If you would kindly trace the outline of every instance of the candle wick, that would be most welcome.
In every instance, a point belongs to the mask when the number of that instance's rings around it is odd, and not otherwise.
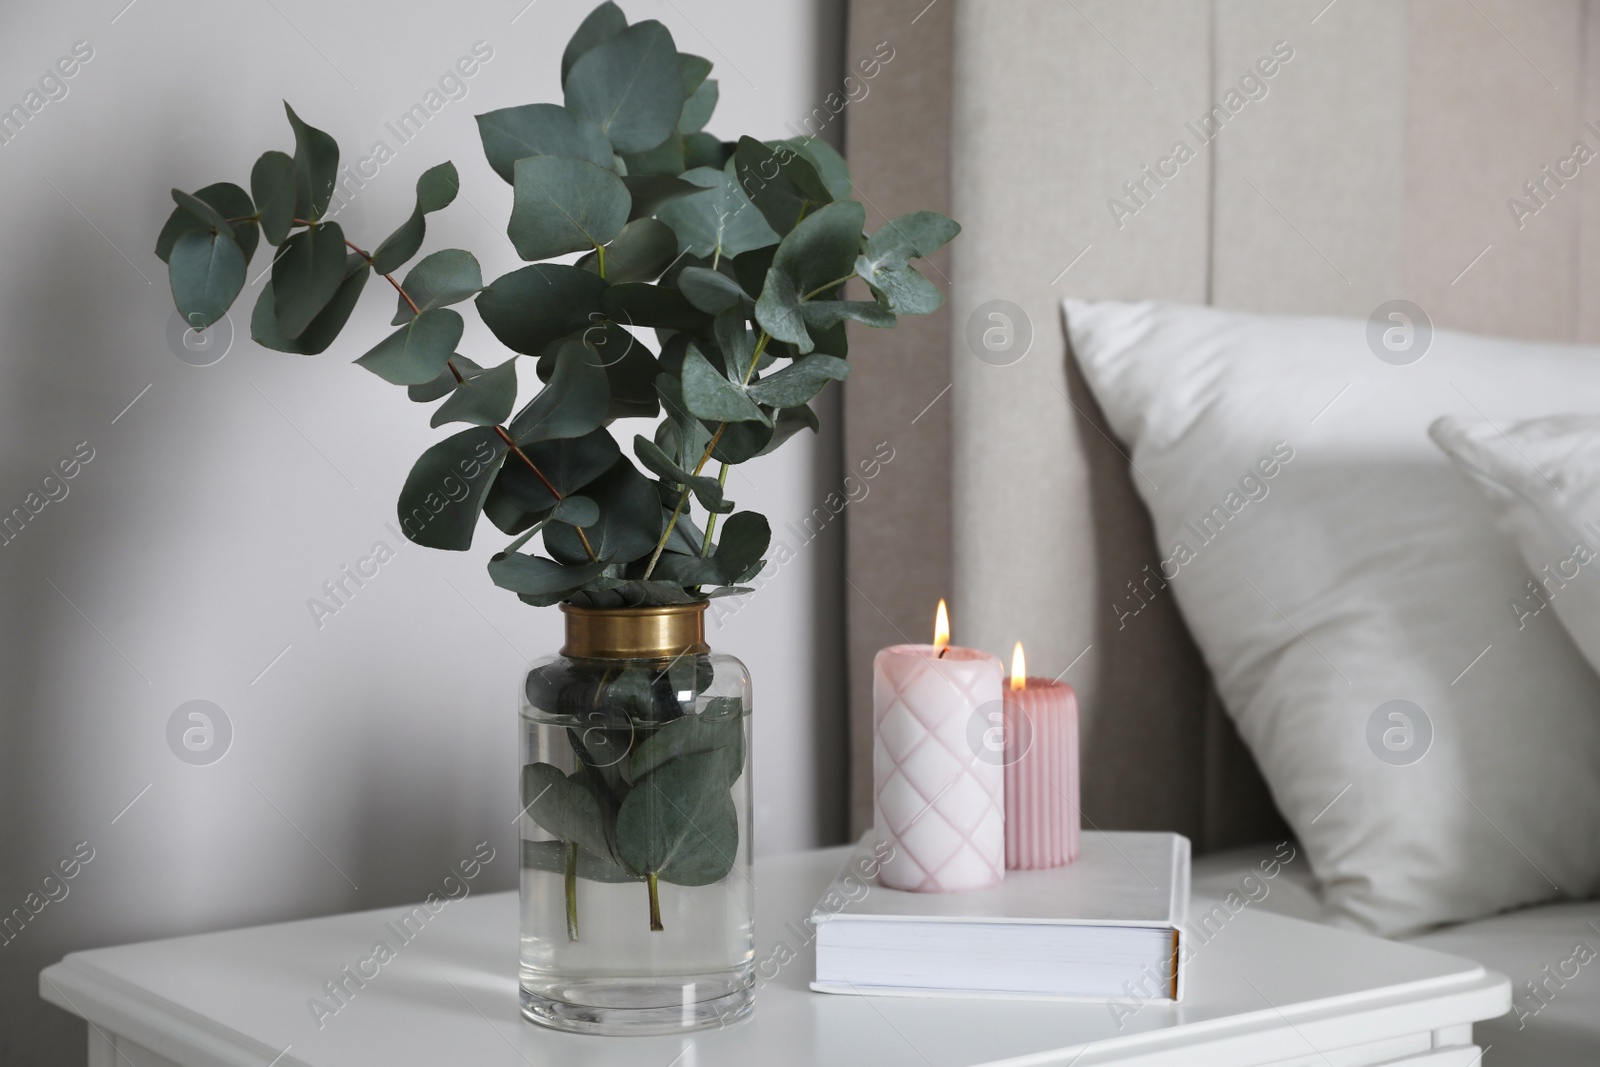
[[[945,654],[948,650],[949,646],[947,645],[941,647],[935,659],[942,659]]]

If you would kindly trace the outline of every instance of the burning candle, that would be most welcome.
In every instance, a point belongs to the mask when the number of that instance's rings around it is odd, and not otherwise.
[[[874,660],[874,787],[876,832],[889,857],[880,867],[879,881],[891,888],[924,892],[943,892],[989,887],[1003,879],[1005,866],[1005,767],[984,746],[973,741],[1003,721],[1002,666],[997,657],[978,650],[950,645],[947,607],[939,601],[933,645],[901,644],[881,650]]]
[[[1078,712],[1075,693],[1069,685],[1054,680],[1027,676],[1023,646],[1019,641],[1014,648],[1010,681],[1004,699],[1005,755],[1005,816],[1006,868],[1011,869],[1038,869],[1066,865],[1077,858],[1080,844]]]

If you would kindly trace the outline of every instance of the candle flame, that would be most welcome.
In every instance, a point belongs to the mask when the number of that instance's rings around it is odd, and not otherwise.
[[[934,644],[936,648],[943,649],[950,644],[950,627],[947,607],[945,600],[941,598],[938,603],[936,614]]]
[[[1015,645],[1012,658],[1010,688],[1015,691],[1026,689],[1026,668],[1024,651],[1022,643],[1018,641]]]

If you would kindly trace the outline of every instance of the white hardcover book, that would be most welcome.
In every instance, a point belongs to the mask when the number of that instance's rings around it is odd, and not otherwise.
[[[816,930],[816,992],[883,995],[1040,997],[1044,998],[1174,1000],[1182,998],[1191,844],[1181,834],[1137,832],[1083,832],[1079,860],[1063,868],[1009,872],[997,887],[957,893],[913,893],[882,887],[875,876],[886,856],[870,830],[817,904],[810,918]]]

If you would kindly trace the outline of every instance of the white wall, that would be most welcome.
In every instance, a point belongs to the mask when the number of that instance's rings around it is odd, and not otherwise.
[[[457,245],[475,251],[491,278],[519,265],[504,232],[511,192],[483,162],[472,115],[506,105],[559,98],[557,57],[589,0],[363,4],[289,0],[243,5],[184,0],[112,0],[92,5],[13,5],[0,38],[0,108],[17,103],[78,40],[94,55],[0,152],[0,512],[22,504],[54,465],[86,441],[95,455],[0,554],[0,811],[0,915],[17,908],[83,840],[95,856],[0,952],[0,1062],[71,1062],[82,1046],[83,1026],[34,999],[38,969],[75,949],[415,900],[486,837],[499,849],[477,889],[514,886],[515,692],[521,664],[561,643],[556,611],[529,609],[489,583],[482,565],[504,539],[486,524],[465,556],[419,549],[393,534],[394,497],[414,457],[441,435],[400,391],[351,364],[392,314],[392,298],[376,280],[342,341],[320,358],[270,353],[247,340],[253,286],[235,307],[233,349],[215,366],[191,367],[169,350],[170,296],[153,241],[171,205],[167,189],[246,179],[261,150],[293,147],[280,98],[359,157],[383,139],[397,154],[339,216],[349,236],[371,248],[409,213],[417,174],[447,157],[461,170],[464,195],[430,222],[427,250]],[[842,833],[844,741],[837,530],[808,547],[711,640],[749,663],[756,680],[757,848],[770,853],[833,841]],[[834,80],[842,0],[628,0],[629,18],[662,18],[683,48],[714,60],[723,98],[712,132],[784,136]],[[819,439],[799,441],[734,477],[733,496],[784,524],[809,512],[838,478],[837,417]],[[235,733],[226,757],[207,767],[181,763],[165,737],[172,711],[195,698],[220,705]],[[387,127],[479,40],[494,58],[403,147]],[[397,555],[319,630],[306,601],[381,540]],[[461,349],[487,363],[501,358],[486,330],[472,325]]]

